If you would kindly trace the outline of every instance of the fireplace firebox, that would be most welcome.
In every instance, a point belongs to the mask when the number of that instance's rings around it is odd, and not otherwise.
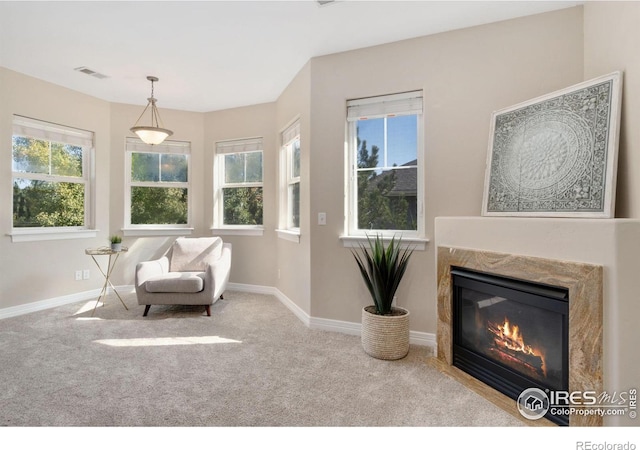
[[[568,339],[568,289],[456,267],[451,267],[453,293],[452,318],[453,332],[452,364],[509,397],[516,399],[524,389],[535,387],[544,390],[567,391],[569,382]],[[569,417],[548,414],[547,418],[558,425],[568,425]]]

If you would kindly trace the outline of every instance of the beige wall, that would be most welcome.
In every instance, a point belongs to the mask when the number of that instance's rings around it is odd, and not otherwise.
[[[281,144],[280,133],[296,119],[300,120],[301,165],[300,188],[300,242],[292,242],[278,238],[277,247],[277,269],[275,285],[282,293],[308,315],[311,315],[311,284],[310,280],[311,270],[311,230],[309,213],[310,209],[310,193],[312,184],[311,171],[310,145],[311,123],[310,98],[311,88],[311,64],[307,63],[294,78],[281,95],[277,102],[276,114],[277,136],[278,148]]]
[[[615,2],[586,2],[584,8],[584,78],[588,79],[619,70],[624,71],[622,112],[620,136],[616,212],[616,217],[629,218],[640,218],[640,179],[637,175],[637,169],[640,165],[640,135],[637,131],[640,120],[640,53],[639,49],[640,35],[640,2]]]
[[[420,89],[424,90],[425,164],[425,197],[427,238],[433,239],[434,217],[449,215],[480,215],[490,118],[493,111],[582,81],[582,8],[571,9],[317,58],[312,59],[311,112],[313,125],[311,139],[311,217],[321,211],[327,212],[327,226],[312,225],[311,296],[312,316],[354,322],[360,322],[360,311],[370,300],[349,250],[342,247],[338,239],[343,230],[344,193],[343,189],[345,120],[345,104],[348,99]],[[436,315],[435,249],[431,242],[424,251],[416,252],[398,293],[398,303],[411,311],[411,330],[435,333]]]
[[[87,247],[107,244],[109,221],[109,200],[110,118],[108,103],[89,96],[11,71],[0,67],[0,191],[0,281],[0,308],[6,308],[69,295],[99,287],[100,282],[93,262],[83,251]],[[12,195],[11,152],[12,118],[16,114],[95,132],[96,206],[96,227],[99,231],[97,238],[13,243],[8,235],[12,225],[12,216],[10,208]],[[90,269],[94,274],[91,280],[75,281],[74,272],[82,269]]]
[[[623,94],[617,184],[616,217],[636,219],[640,218],[640,181],[637,176],[640,165],[640,135],[637,131],[637,125],[640,121],[640,53],[637,46],[640,41],[640,2],[629,2],[586,2],[584,8],[584,78],[588,79],[618,70],[624,71],[622,92]],[[606,346],[605,361],[605,389],[620,391],[638,387],[640,362],[635,356],[635,346],[640,338],[640,332],[636,324],[640,311],[637,300],[637,293],[640,288],[637,273],[640,263],[640,222],[636,220],[617,220],[617,236],[615,251],[618,265],[605,265],[605,272],[611,277],[615,294],[605,299],[605,342]],[[609,422],[619,425],[638,425],[635,421],[626,416]]]
[[[277,143],[276,136],[275,102],[205,114],[205,148],[204,169],[206,174],[204,186],[204,222],[207,228],[213,227],[213,171],[215,143],[222,140],[263,137],[263,190],[264,194],[263,219],[265,231],[263,236],[239,236],[223,235],[222,239],[233,244],[232,268],[230,282],[263,286],[273,286],[276,275],[276,237],[274,232],[277,222]]]

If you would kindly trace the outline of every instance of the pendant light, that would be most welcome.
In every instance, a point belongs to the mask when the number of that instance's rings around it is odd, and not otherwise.
[[[163,142],[167,137],[171,136],[173,132],[162,127],[162,122],[156,106],[156,100],[154,97],[154,82],[158,82],[158,78],[153,76],[147,76],[147,80],[151,81],[151,97],[147,99],[148,103],[147,105],[133,127],[129,130],[136,134],[144,143],[152,145],[157,145]],[[151,122],[150,126],[139,126],[138,124],[151,105]]]

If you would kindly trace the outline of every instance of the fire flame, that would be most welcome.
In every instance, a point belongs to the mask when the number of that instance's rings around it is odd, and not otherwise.
[[[494,343],[497,350],[505,351],[509,354],[519,354],[530,355],[539,358],[541,365],[540,369],[545,377],[546,375],[546,366],[543,352],[526,344],[523,336],[518,325],[511,324],[506,317],[501,325],[489,322],[489,329],[494,335]],[[529,366],[531,365],[526,362],[526,358],[520,363]]]
[[[504,345],[512,350],[522,352],[526,354],[535,355],[534,351],[531,346],[525,344],[519,328],[517,325],[511,325],[508,319],[505,318],[503,325],[498,325],[498,329],[501,333],[501,337],[509,338],[504,340]]]

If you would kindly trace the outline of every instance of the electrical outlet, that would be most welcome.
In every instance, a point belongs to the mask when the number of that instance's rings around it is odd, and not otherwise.
[[[76,270],[75,273],[75,280],[78,281],[82,280],[82,274],[83,276],[82,270]]]
[[[326,214],[325,212],[322,212],[318,213],[318,225],[326,225]]]
[[[90,271],[89,269],[85,269],[84,271],[83,269],[83,279],[86,280],[90,279]]]

